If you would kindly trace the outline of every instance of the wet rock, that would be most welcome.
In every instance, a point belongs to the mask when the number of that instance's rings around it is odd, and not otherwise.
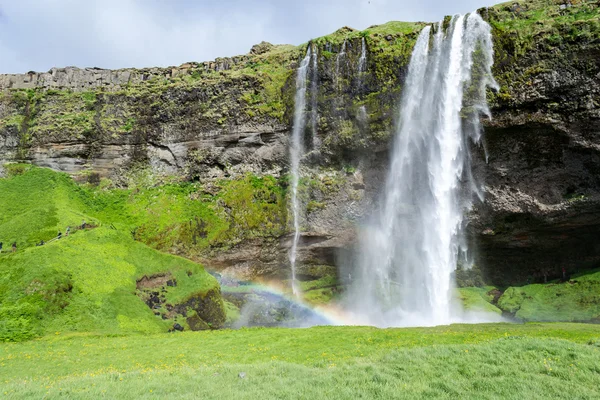
[[[184,331],[183,325],[182,327],[179,323],[175,323],[173,326],[173,329],[176,331]]]
[[[185,320],[187,321],[188,325],[192,331],[198,331],[209,330],[212,328],[206,322],[199,317],[200,316],[194,315],[196,316],[189,317]]]

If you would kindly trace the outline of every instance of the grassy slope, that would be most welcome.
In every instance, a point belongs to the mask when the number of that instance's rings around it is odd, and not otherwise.
[[[458,295],[465,309],[469,311],[484,312],[490,312],[498,314],[502,314],[502,310],[492,304],[493,296],[487,295],[494,287],[467,287],[458,289]]]
[[[0,346],[0,378],[3,393],[10,398],[33,398],[66,396],[73,398],[208,398],[231,399],[276,398],[280,399],[311,398],[345,399],[350,398],[504,398],[511,399],[534,398],[573,398],[590,399],[599,397],[600,371],[597,361],[600,355],[600,326],[569,324],[531,324],[525,325],[495,324],[491,325],[457,325],[432,328],[390,329],[384,330],[362,327],[323,327],[307,329],[252,329],[160,335],[116,337],[61,337]],[[241,371],[246,374],[244,379],[238,378]]]
[[[97,202],[65,175],[42,169],[34,168],[24,174],[8,179],[0,180],[0,207],[4,212],[0,220],[0,238],[6,244],[16,239],[19,250],[16,254],[6,253],[0,254],[0,340],[19,340],[60,331],[90,331],[107,333],[140,332],[165,332],[171,323],[154,316],[152,312],[136,295],[136,279],[162,272],[171,272],[178,284],[176,288],[169,288],[165,296],[167,303],[176,304],[185,300],[194,294],[203,294],[218,287],[218,283],[197,264],[181,258],[161,253],[133,240],[128,232],[118,231],[107,227],[75,232],[70,236],[41,247],[32,246],[41,239],[48,240],[56,235],[56,231],[70,225],[80,224],[82,218],[99,224],[100,220],[90,219],[89,214],[97,211]]]
[[[581,321],[600,320],[600,271],[597,272],[574,277],[568,282],[564,283],[534,284],[521,287],[509,287],[500,298],[498,304],[501,309],[515,314],[516,318],[527,321]]]
[[[459,296],[466,310],[481,311],[488,311],[498,313],[506,312],[513,315],[517,320],[543,322],[566,321],[579,322],[600,321],[600,270],[597,270],[571,277],[569,281],[563,283],[557,282],[552,282],[545,284],[533,284],[520,287],[508,287],[500,297],[496,305],[492,304],[493,296],[489,294],[495,287],[484,287],[480,288],[470,287],[458,289]]]
[[[18,248],[22,248],[33,245],[41,240],[47,241],[55,237],[60,229],[64,233],[66,227],[80,225],[84,218],[88,223],[97,222],[83,211],[85,207],[80,191],[73,181],[65,175],[56,173],[46,169],[36,168],[31,168],[27,173],[15,176],[11,179],[0,179],[0,241],[4,243],[4,251],[8,250],[10,244],[16,241]]]

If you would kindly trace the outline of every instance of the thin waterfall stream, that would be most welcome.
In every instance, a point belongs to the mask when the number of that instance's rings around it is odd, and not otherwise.
[[[294,232],[292,243],[289,253],[289,261],[291,266],[292,282],[292,290],[294,296],[299,296],[299,288],[297,283],[296,274],[297,251],[301,230],[300,222],[301,216],[301,202],[298,196],[298,189],[300,178],[300,167],[301,159],[304,153],[304,133],[306,126],[306,111],[307,83],[309,76],[309,68],[313,59],[313,69],[315,69],[317,60],[316,53],[313,46],[309,44],[305,57],[301,62],[297,70],[295,102],[295,106],[293,126],[290,150],[291,198],[292,212]],[[316,122],[316,96],[313,104],[311,104],[311,124],[313,117]],[[313,136],[316,137],[316,133],[313,127]],[[313,76],[313,82],[316,82],[316,76]]]
[[[311,84],[310,88],[311,98],[310,105],[311,113],[310,118],[312,137],[312,150],[318,149],[319,145],[319,139],[317,134],[318,116],[318,103],[317,99],[318,91],[318,51],[316,46],[311,46],[312,50],[312,65],[310,77]]]

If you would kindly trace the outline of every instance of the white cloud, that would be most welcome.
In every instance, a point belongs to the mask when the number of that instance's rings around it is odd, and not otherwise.
[[[300,2],[270,0],[258,1],[231,0],[227,1],[157,0],[0,0],[0,73],[6,73],[32,70],[45,71],[54,66],[72,65],[111,68],[178,65],[186,61],[207,61],[219,56],[229,56],[246,53],[252,45],[261,41],[298,44],[331,32],[345,25],[360,29],[390,20],[423,20],[434,21],[449,13],[464,12],[486,4],[486,0],[463,0],[450,3],[443,0],[423,0],[417,3],[412,0],[307,0]]]

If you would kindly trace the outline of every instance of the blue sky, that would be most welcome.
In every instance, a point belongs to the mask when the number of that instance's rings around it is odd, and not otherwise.
[[[46,71],[53,67],[71,66],[113,68],[179,65],[187,61],[206,61],[222,56],[230,56],[247,53],[252,45],[264,40],[273,43],[299,44],[334,31],[345,25],[360,29],[392,20],[411,21],[436,21],[449,14],[462,13],[493,4],[498,1],[474,0],[308,0],[303,1],[271,0],[214,0],[0,0],[0,73],[21,73],[29,71]]]

